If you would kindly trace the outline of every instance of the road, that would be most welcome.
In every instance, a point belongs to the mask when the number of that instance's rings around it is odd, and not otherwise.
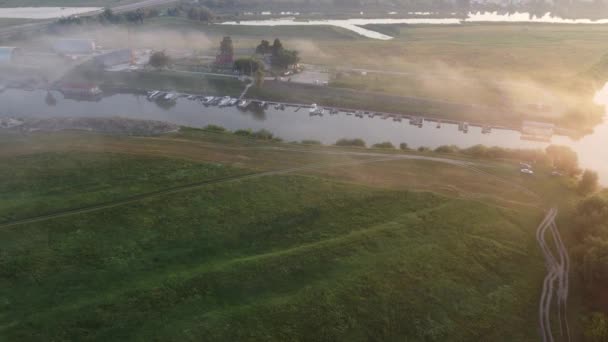
[[[557,310],[557,315],[559,326],[560,340],[570,341],[570,333],[567,316],[567,304],[569,288],[569,273],[570,263],[569,256],[560,235],[555,220],[559,211],[555,208],[551,208],[537,229],[536,238],[544,257],[547,269],[547,273],[544,279],[539,306],[539,325],[543,342],[554,342],[553,329],[551,326],[551,307],[554,297],[558,305]],[[548,230],[553,243],[553,248],[546,240],[546,236]],[[556,250],[557,255],[553,254]]]
[[[139,2],[111,7],[112,11],[115,13],[122,13],[132,11],[141,8],[146,8],[166,5],[179,1],[177,0],[145,0]],[[54,20],[44,20],[31,23],[0,28],[0,37],[6,37],[16,33],[23,32],[34,31],[42,28],[56,21]],[[101,10],[79,14],[78,17],[85,17],[97,15],[103,11]]]

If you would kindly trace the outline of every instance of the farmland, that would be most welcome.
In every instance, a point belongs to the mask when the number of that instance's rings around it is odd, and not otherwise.
[[[254,140],[193,129],[156,137],[123,137],[73,132],[0,136],[2,144],[10,148],[0,151],[0,176],[3,180],[0,201],[0,266],[0,338],[8,340],[160,340],[274,341],[312,339],[356,341],[377,338],[385,340],[538,340],[534,315],[544,269],[534,238],[534,227],[540,219],[539,198],[528,193],[528,188],[565,201],[574,197],[564,182],[539,175],[537,182],[520,177],[508,163],[449,158],[457,163],[398,158],[402,152],[364,153],[359,149],[306,146]],[[45,219],[9,226],[5,223],[47,215]],[[473,162],[489,174],[460,166],[460,161]],[[114,206],[95,206],[120,201],[138,195],[138,199]],[[89,207],[89,211],[73,212],[68,209]],[[181,189],[158,195],[159,189]]]

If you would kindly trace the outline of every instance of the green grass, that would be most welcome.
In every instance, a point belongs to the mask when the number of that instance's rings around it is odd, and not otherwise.
[[[537,299],[545,270],[534,239],[534,229],[543,214],[533,206],[509,205],[509,200],[536,201],[518,192],[516,183],[562,202],[573,196],[560,179],[541,176],[548,170],[539,167],[535,179],[520,177],[515,166],[501,162],[489,162],[483,169],[509,183],[465,169],[418,160],[380,162],[357,166],[330,167],[296,174],[271,176],[208,185],[187,191],[146,198],[119,206],[0,229],[0,340],[36,341],[41,340],[165,340],[262,341],[311,340],[346,341],[383,340],[443,341],[448,340],[537,341]],[[190,129],[162,137],[117,137],[89,133],[65,132],[0,136],[1,185],[0,212],[6,217],[26,217],[123,198],[127,196],[238,173],[353,161],[351,157],[278,150],[271,147],[337,151],[337,147],[290,145]],[[443,184],[471,194],[460,199],[419,190]],[[484,196],[502,196],[501,202]]]
[[[537,341],[535,314],[537,291],[545,269],[535,247],[533,226],[539,218],[537,211],[500,209],[475,202],[452,199],[432,194],[375,188],[309,176],[275,176],[215,185],[90,213],[74,215],[0,230],[0,340],[197,340],[232,341],[339,340],[452,340]],[[39,195],[35,189],[57,183],[56,196],[80,197],[82,187],[65,186],[66,180],[87,178],[121,188],[129,178],[137,183],[143,168],[164,183],[166,176],[188,169],[187,174],[217,166],[172,161],[151,163],[148,157],[131,156],[111,165],[106,154],[69,153],[61,155],[36,155],[12,166],[20,180],[15,188],[2,191],[9,196],[29,192],[32,204]],[[122,165],[135,175],[107,172],[110,166]],[[56,164],[43,181],[37,179],[49,165],[47,157]]]
[[[240,171],[217,164],[203,164],[170,159],[139,156],[135,162],[129,155],[110,153],[89,154],[80,152],[70,153],[48,153],[6,158],[0,167],[0,205],[0,223],[40,215],[51,213],[65,209],[83,207],[93,204],[101,203],[184,184],[194,183],[236,174]]]

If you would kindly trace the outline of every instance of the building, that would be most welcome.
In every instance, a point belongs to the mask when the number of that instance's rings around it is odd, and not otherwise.
[[[13,47],[0,47],[0,63],[3,64],[13,63],[16,62],[21,54],[21,50],[19,48]]]
[[[95,63],[105,68],[107,68],[123,64],[132,64],[134,61],[134,55],[132,49],[120,49],[105,53],[95,57]]]
[[[63,55],[83,55],[90,54],[94,53],[96,49],[96,45],[94,40],[88,39],[60,39],[55,42],[53,46],[53,50],[57,53]]]

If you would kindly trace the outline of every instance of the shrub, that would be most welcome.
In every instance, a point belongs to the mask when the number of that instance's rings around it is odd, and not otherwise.
[[[226,132],[227,131],[224,127],[216,125],[208,125],[202,129],[204,130],[204,131],[220,133]]]
[[[458,153],[460,150],[458,146],[452,145],[444,145],[437,147],[434,151],[438,153]]]
[[[322,143],[320,141],[316,140],[303,140],[299,143],[309,145],[322,145]]]
[[[337,146],[351,146],[362,147],[366,147],[366,144],[364,140],[357,138],[353,139],[349,139],[343,138],[344,139],[340,139],[334,144]]]
[[[375,148],[394,149],[396,147],[390,142],[381,142],[383,143],[378,143],[373,145],[372,147]]]
[[[589,170],[585,170],[578,184],[578,190],[580,194],[584,195],[588,195],[594,192],[598,189],[598,175],[595,171]]]
[[[235,135],[242,136],[246,136],[248,137],[252,135],[252,134],[251,130],[247,129],[239,129],[234,132]]]
[[[261,129],[261,130],[251,133],[251,136],[258,139],[267,140],[272,140],[274,136],[272,135],[274,134],[269,131],[264,129]]]
[[[408,144],[406,143],[401,143],[399,146],[400,149],[403,150],[409,150]]]

